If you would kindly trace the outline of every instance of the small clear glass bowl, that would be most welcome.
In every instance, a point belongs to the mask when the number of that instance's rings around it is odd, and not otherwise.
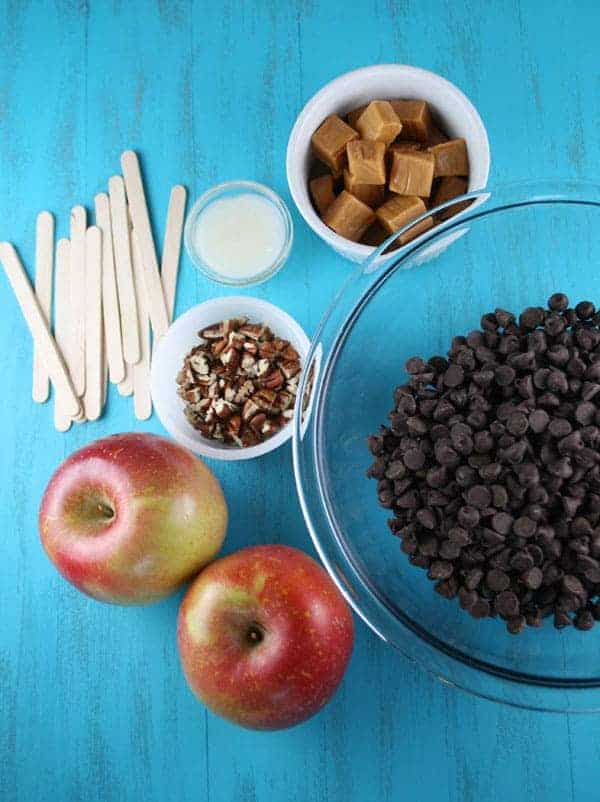
[[[404,368],[406,358],[446,353],[452,337],[479,327],[481,314],[500,307],[517,312],[530,305],[544,305],[554,291],[566,292],[572,304],[587,298],[600,307],[600,188],[582,183],[541,182],[516,185],[496,191],[471,192],[472,207],[432,230],[427,236],[392,253],[383,265],[375,260],[393,237],[377,249],[370,260],[354,271],[327,312],[313,340],[299,391],[302,395],[312,364],[315,377],[310,421],[302,423],[297,411],[294,426],[294,472],[304,516],[320,556],[350,604],[380,637],[445,682],[485,697],[518,706],[553,711],[600,712],[600,622],[588,633],[571,627],[557,632],[548,618],[540,629],[528,628],[517,637],[509,634],[501,620],[476,620],[460,609],[457,600],[448,601],[438,596],[423,570],[412,566],[386,524],[391,513],[377,505],[376,483],[365,476],[373,459],[366,446],[367,435],[377,432],[393,405],[393,388],[407,380]]]
[[[277,273],[284,265],[290,253],[293,241],[293,223],[287,207],[283,200],[267,186],[253,181],[237,180],[217,185],[208,190],[195,201],[187,217],[184,229],[184,241],[187,253],[195,266],[210,279],[223,285],[243,287],[256,285],[265,282]],[[237,196],[242,194],[254,194],[265,198],[270,201],[279,213],[284,224],[285,236],[282,248],[270,265],[262,271],[251,276],[237,279],[225,276],[217,272],[203,261],[195,245],[194,238],[195,227],[202,212],[212,203],[218,199]]]

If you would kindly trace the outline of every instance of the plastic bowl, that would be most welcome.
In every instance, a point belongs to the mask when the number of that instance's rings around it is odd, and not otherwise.
[[[470,163],[469,192],[486,187],[490,166],[490,150],[486,129],[476,109],[469,100],[456,86],[437,74],[413,66],[397,64],[381,64],[361,68],[342,75],[327,84],[309,100],[298,116],[289,138],[286,163],[288,183],[292,197],[301,215],[316,234],[341,255],[355,262],[363,262],[375,251],[372,247],[351,241],[338,235],[323,222],[315,210],[310,197],[308,184],[311,165],[314,160],[310,143],[312,134],[329,114],[343,114],[374,99],[387,98],[422,99],[430,103],[438,122],[450,136],[465,138],[467,145]]]
[[[291,438],[293,429],[292,425],[288,424],[270,438],[257,445],[245,448],[225,445],[204,437],[190,424],[184,414],[184,402],[177,393],[176,377],[182,366],[185,355],[199,342],[198,331],[210,325],[225,319],[245,317],[254,323],[266,323],[276,335],[290,341],[299,354],[304,366],[309,347],[309,340],[303,330],[293,318],[281,309],[266,301],[248,296],[230,296],[210,300],[191,308],[173,323],[158,344],[153,356],[151,374],[151,391],[153,403],[161,423],[174,439],[197,454],[216,459],[230,461],[251,459],[273,451]]]
[[[387,527],[388,512],[377,505],[376,483],[365,476],[372,459],[366,445],[366,436],[377,431],[393,405],[393,388],[407,379],[403,367],[408,356],[446,353],[452,337],[479,327],[480,315],[497,307],[518,311],[529,305],[543,305],[554,291],[564,291],[573,303],[586,298],[600,304],[600,188],[576,183],[522,184],[487,194],[460,219],[451,220],[426,236],[420,244],[404,246],[378,268],[368,264],[356,269],[323,320],[310,350],[308,365],[319,355],[320,368],[315,383],[311,418],[304,428],[295,413],[294,461],[297,486],[307,525],[325,565],[356,612],[386,641],[444,681],[485,697],[523,707],[560,711],[600,711],[600,623],[589,632],[555,630],[548,618],[541,629],[527,628],[519,637],[508,634],[502,620],[475,620],[458,607],[457,600],[447,601],[436,594],[425,572],[412,566]]]

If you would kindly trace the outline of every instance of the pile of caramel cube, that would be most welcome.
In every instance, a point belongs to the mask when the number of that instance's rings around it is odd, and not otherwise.
[[[320,174],[310,179],[310,190],[315,208],[325,223],[339,235],[353,241],[375,246],[425,212],[467,192],[469,168],[465,139],[450,139],[435,126],[429,105],[423,100],[374,100],[368,104],[349,112],[345,120],[337,115],[328,116],[311,137],[312,149],[320,164]],[[399,237],[394,246],[404,244],[439,222],[461,211],[468,203],[460,203],[426,218]]]

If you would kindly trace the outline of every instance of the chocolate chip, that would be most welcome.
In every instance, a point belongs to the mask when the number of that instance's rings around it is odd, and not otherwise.
[[[475,485],[469,489],[466,494],[466,499],[468,504],[479,509],[484,509],[490,506],[492,496],[489,490],[485,485]]]
[[[444,375],[444,383],[447,387],[451,387],[453,388],[459,386],[464,381],[464,372],[460,365],[450,365]]]
[[[568,307],[569,303],[568,297],[562,293],[555,293],[549,297],[548,304],[549,308],[554,311],[560,311],[564,310]]]
[[[486,583],[491,590],[498,593],[507,589],[510,585],[510,578],[504,571],[497,569],[491,569],[486,575]]]
[[[497,613],[502,617],[506,619],[512,618],[518,615],[519,611],[519,601],[517,596],[513,591],[505,590],[497,595],[494,602]]]
[[[514,634],[518,634],[523,631],[526,625],[526,619],[524,615],[521,615],[508,619],[506,626],[509,633]]]
[[[542,585],[543,574],[539,567],[532,567],[525,571],[521,576],[521,580],[526,587],[532,590],[536,590]]]

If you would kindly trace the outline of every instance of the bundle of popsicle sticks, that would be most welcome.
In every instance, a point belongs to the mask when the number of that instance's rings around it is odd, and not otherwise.
[[[14,248],[9,242],[0,243],[0,258],[33,338],[34,348],[32,397],[42,404],[49,398],[50,383],[54,388],[54,422],[59,431],[68,431],[73,421],[95,420],[101,416],[106,400],[108,381],[116,384],[120,395],[132,396],[135,416],[142,420],[151,416],[150,375],[152,335],[155,343],[166,331],[173,315],[186,200],[185,187],[177,185],[171,191],[161,263],[159,267],[138,158],[134,151],[125,151],[121,158],[122,175],[110,177],[107,193],[95,195],[95,224],[88,227],[85,207],[77,206],[71,210],[69,239],[60,239],[54,250],[54,219],[48,211],[41,212],[36,221],[35,290]],[[54,284],[54,324],[52,328],[52,300]]]

